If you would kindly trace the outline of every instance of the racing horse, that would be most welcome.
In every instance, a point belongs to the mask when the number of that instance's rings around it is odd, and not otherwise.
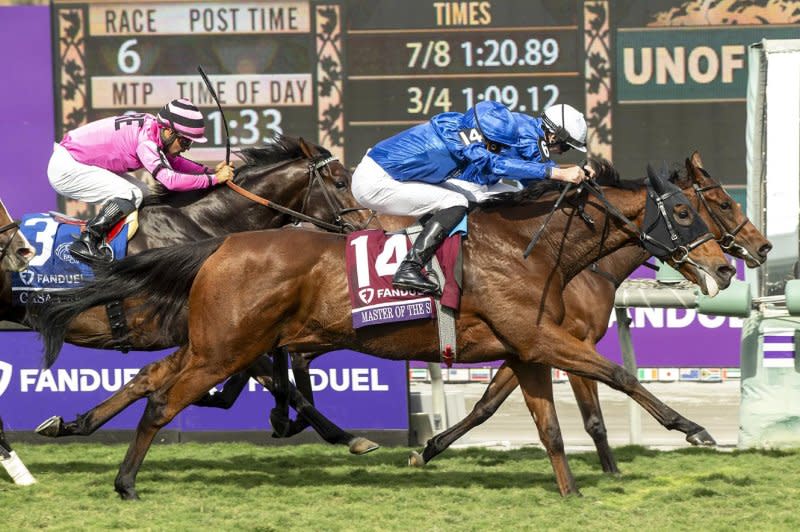
[[[613,310],[616,289],[649,256],[642,248],[628,247],[602,258],[595,267],[585,270],[568,284],[564,293],[564,301],[567,309],[563,326],[571,334],[594,349],[608,329],[609,317]],[[683,190],[694,189],[697,212],[706,212],[711,229],[720,245],[728,254],[744,260],[748,267],[755,268],[763,264],[772,246],[763,234],[755,228],[740,207],[710,175],[705,169],[699,152],[695,151],[685,162],[685,172],[673,170],[671,180]],[[472,429],[489,419],[519,384],[514,372],[508,364],[503,364],[498,370],[481,398],[465,418],[429,440],[421,453],[412,452],[408,461],[411,466],[423,466]],[[606,429],[601,411],[596,381],[569,373],[568,377],[579,407],[586,431],[594,442],[603,472],[615,474],[620,472],[608,442]]]
[[[1,199],[0,201],[0,267],[2,271],[17,272],[25,270],[35,254],[34,249],[21,232],[20,234],[18,223],[12,219]],[[22,485],[35,484],[35,479],[29,472],[12,448],[5,436],[2,418],[0,418],[0,462],[12,477],[15,483]]]
[[[350,191],[350,173],[327,149],[290,136],[277,136],[274,142],[258,148],[245,148],[239,153],[245,164],[236,169],[233,186],[219,186],[209,190],[185,192],[178,194],[157,193],[146,197],[138,214],[138,230],[129,243],[128,254],[136,254],[147,249],[175,245],[236,232],[280,227],[298,218],[315,224],[326,231],[345,232],[366,226],[372,214],[357,204]],[[65,340],[79,346],[117,350],[120,344],[110,325],[105,308],[99,307],[81,314],[74,322]],[[156,332],[128,309],[127,327],[137,329],[137,334],[126,339],[125,348],[135,350],[157,350],[176,346],[170,339]],[[359,454],[377,448],[375,443],[342,431],[312,411],[308,411],[321,435],[329,442],[347,444],[352,452]],[[29,325],[24,307],[12,306],[11,287],[11,274],[5,270],[0,273],[0,319]],[[58,433],[64,431],[58,419],[43,423],[42,430]],[[299,395],[294,395],[302,412],[306,412]],[[72,427],[76,433],[84,432],[80,423]],[[33,301],[32,312],[39,311]],[[271,382],[262,380],[269,387]]]
[[[672,168],[670,179],[693,199],[697,211],[702,213],[720,245],[728,254],[744,260],[750,268],[761,266],[772,246],[768,240],[754,227],[737,203],[705,169],[699,152],[695,151],[684,162],[685,169]],[[616,287],[650,256],[639,247],[627,247],[601,259],[596,266],[583,271],[568,284],[564,293],[566,309],[564,327],[575,337],[594,348],[606,332],[613,307]],[[412,452],[409,465],[422,466],[442,452],[468,431],[487,420],[518,385],[516,378],[509,365],[503,365],[490,383],[484,395],[465,419],[430,439],[422,453]],[[576,398],[586,431],[594,442],[603,472],[615,474],[619,472],[613,453],[609,445],[599,400],[596,381],[568,373],[569,380]],[[271,357],[263,356],[244,372],[229,379],[220,392],[204,397],[204,406],[229,408],[250,378],[271,380],[273,375]],[[591,160],[599,182],[613,183],[619,181],[618,173],[606,160]],[[297,383],[307,372],[297,372],[298,365],[307,366],[317,355],[293,355]],[[391,228],[407,220],[403,218],[378,216],[382,226]],[[307,426],[303,416],[291,424],[295,432]],[[591,298],[594,304],[586,304],[586,298]],[[273,426],[277,425],[275,418],[271,416]]]
[[[621,367],[609,361],[561,327],[564,316],[563,290],[566,284],[590,263],[623,247],[643,242],[648,251],[669,263],[710,296],[728,285],[735,271],[685,195],[662,176],[648,168],[649,181],[630,187],[586,187],[593,195],[572,194],[580,209],[570,202],[549,217],[553,195],[541,195],[559,184],[545,182],[519,193],[505,195],[471,210],[469,221],[471,237],[464,243],[464,288],[457,323],[461,361],[469,363],[505,359],[518,378],[553,467],[561,494],[579,493],[563,450],[549,382],[540,382],[541,367],[550,366],[603,382],[634,398],[666,428],[682,431],[693,445],[714,443],[706,430],[663,404]],[[333,348],[350,348],[392,360],[439,361],[435,324],[428,320],[353,330],[344,264],[345,239],[340,235],[310,231],[286,230],[237,234],[185,246],[145,252],[111,265],[89,287],[97,293],[115,293],[147,311],[152,323],[165,335],[174,334],[180,348],[138,375],[105,405],[120,410],[143,395],[148,397],[147,406],[115,480],[115,489],[124,499],[136,499],[135,477],[157,431],[214,385],[251,365],[263,353],[284,349],[294,352],[319,352]],[[43,315],[37,324],[45,339],[47,364],[54,363],[68,325]],[[541,228],[540,248],[527,260],[519,253],[533,232]],[[169,328],[188,309],[188,330],[180,331]]]

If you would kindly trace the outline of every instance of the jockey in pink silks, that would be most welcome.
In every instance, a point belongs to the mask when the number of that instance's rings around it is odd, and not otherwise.
[[[130,114],[98,120],[72,130],[54,148],[47,171],[50,184],[60,195],[89,203],[102,203],[99,213],[89,221],[80,236],[70,247],[70,253],[80,260],[89,263],[108,259],[102,247],[105,236],[117,223],[140,206],[144,196],[141,183],[127,173],[144,168],[170,191],[185,191],[207,188],[229,180],[233,175],[233,167],[221,161],[214,170],[180,156],[194,143],[206,143],[203,114],[188,99],[177,99],[168,103],[155,116],[145,113]]]

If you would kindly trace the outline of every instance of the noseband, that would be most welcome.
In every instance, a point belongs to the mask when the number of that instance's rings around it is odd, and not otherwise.
[[[7,253],[11,243],[19,230],[19,222],[13,221],[5,226],[0,227],[0,234],[13,230],[14,232],[8,240],[8,244],[0,248],[0,262],[3,261]]]
[[[374,216],[374,211],[363,226],[359,228],[343,219],[343,215],[352,212],[365,209],[361,207],[355,208],[337,208],[334,199],[325,185],[320,171],[323,167],[327,168],[330,163],[339,160],[334,156],[325,158],[313,159],[309,162],[308,169],[309,182],[303,203],[305,207],[310,196],[313,185],[318,182],[325,199],[334,217],[333,224],[312,216],[294,210],[252,193],[236,184],[231,180],[226,181],[227,186],[241,195],[255,202],[297,219],[311,223],[319,228],[338,233],[344,233],[363,228],[369,224]],[[269,170],[267,174],[274,172],[301,159],[297,158],[285,162]]]

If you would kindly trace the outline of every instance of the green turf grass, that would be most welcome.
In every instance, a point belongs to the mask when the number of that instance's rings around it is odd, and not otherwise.
[[[58,530],[196,530],[200,527],[210,530],[503,530],[635,530],[645,532],[656,530],[800,530],[800,451],[724,452],[689,448],[667,453],[637,447],[625,447],[614,450],[623,476],[615,478],[602,474],[595,453],[570,453],[570,463],[584,497],[563,499],[558,494],[549,462],[541,449],[529,448],[509,452],[477,449],[449,451],[421,470],[406,467],[407,449],[383,448],[367,456],[350,456],[344,448],[317,445],[271,447],[237,444],[182,444],[153,446],[136,482],[142,500],[134,502],[119,501],[112,483],[126,447],[82,444],[14,446],[40,483],[27,489],[14,486],[6,476],[0,477],[0,505],[3,530],[47,529]]]

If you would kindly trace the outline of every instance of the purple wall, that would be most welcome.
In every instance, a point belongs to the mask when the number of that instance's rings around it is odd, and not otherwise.
[[[0,8],[0,68],[4,78],[0,88],[0,197],[14,217],[18,218],[24,213],[56,209],[57,199],[47,180],[46,171],[54,139],[54,113],[49,6],[9,6]]]
[[[36,333],[7,331],[0,334],[0,411],[7,430],[30,430],[53,414],[72,420],[76,413],[84,412],[109,396],[137,373],[140,367],[169,354],[171,350],[153,353],[132,352],[126,355],[117,352],[65,346],[55,366],[49,372],[41,369],[41,344]],[[314,362],[311,372],[316,404],[325,415],[345,429],[389,430],[408,430],[407,372],[405,363],[383,360],[351,351],[330,352]],[[234,406],[229,410],[189,407],[178,415],[166,428],[184,431],[216,431],[267,430],[269,426],[269,410],[275,405],[271,395],[252,381]],[[139,400],[105,425],[105,429],[135,429],[146,402]]]

